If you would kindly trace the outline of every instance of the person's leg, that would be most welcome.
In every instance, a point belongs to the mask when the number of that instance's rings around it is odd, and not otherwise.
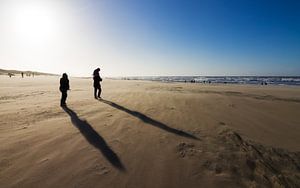
[[[67,95],[67,91],[65,91],[64,98],[64,104],[66,104]]]
[[[97,89],[98,88],[94,87],[94,98],[97,99]]]
[[[100,98],[101,92],[102,91],[100,86],[98,89],[98,98]]]
[[[62,107],[63,103],[63,92],[61,92],[61,97],[60,104]]]
[[[67,93],[64,91],[60,92],[62,93],[61,100],[61,106],[65,105],[66,97],[67,97]]]

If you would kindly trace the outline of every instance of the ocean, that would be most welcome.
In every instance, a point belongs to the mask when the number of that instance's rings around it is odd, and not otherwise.
[[[120,77],[117,79],[130,80],[147,80],[151,81],[170,82],[180,82],[205,83],[209,84],[212,83],[233,84],[245,84],[266,85],[289,85],[300,86],[300,76],[143,76],[145,77],[140,76],[137,76],[133,77]]]

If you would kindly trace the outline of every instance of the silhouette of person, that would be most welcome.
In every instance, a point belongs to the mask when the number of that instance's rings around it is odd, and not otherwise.
[[[93,73],[94,87],[94,95],[95,99],[99,99],[97,98],[101,99],[100,94],[101,96],[101,90],[102,92],[100,83],[102,80],[102,78],[101,78],[99,73],[100,69],[101,68],[96,68],[98,69],[95,69]]]
[[[22,71],[21,74],[22,78],[24,78],[24,73]]]
[[[62,106],[66,106],[67,92],[70,88],[69,87],[69,82],[68,77],[66,73],[63,73],[62,78],[60,80],[60,88],[59,88],[62,94],[61,97],[61,101],[60,105]]]

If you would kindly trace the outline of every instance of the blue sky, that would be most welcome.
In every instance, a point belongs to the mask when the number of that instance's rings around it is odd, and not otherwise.
[[[89,75],[89,66],[93,67],[100,66],[107,76],[180,75],[300,75],[300,1],[280,1],[274,0],[270,1],[242,0],[238,1],[204,0],[106,0],[98,1],[94,0],[84,1],[79,0],[75,1],[65,1],[64,6],[68,13],[60,16],[71,18],[64,21],[64,25],[72,21],[72,29],[67,31],[80,41],[76,43],[86,48],[69,49],[68,57],[64,57],[64,60],[73,61],[79,69],[69,71],[75,75]],[[55,73],[55,67],[48,68]],[[44,70],[37,65],[36,69]],[[61,7],[60,2],[55,5]]]

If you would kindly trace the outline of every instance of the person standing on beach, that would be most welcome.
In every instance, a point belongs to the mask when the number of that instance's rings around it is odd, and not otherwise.
[[[101,99],[100,94],[101,96],[101,87],[100,83],[102,80],[102,78],[100,76],[99,71],[100,73],[100,68],[96,68],[98,69],[95,69],[93,73],[94,87],[94,95],[95,99],[99,99],[97,98]]]
[[[68,77],[66,73],[63,73],[62,78],[60,80],[60,88],[59,88],[62,94],[61,97],[61,101],[60,105],[62,106],[66,106],[67,92],[70,88],[69,86],[69,82]]]

